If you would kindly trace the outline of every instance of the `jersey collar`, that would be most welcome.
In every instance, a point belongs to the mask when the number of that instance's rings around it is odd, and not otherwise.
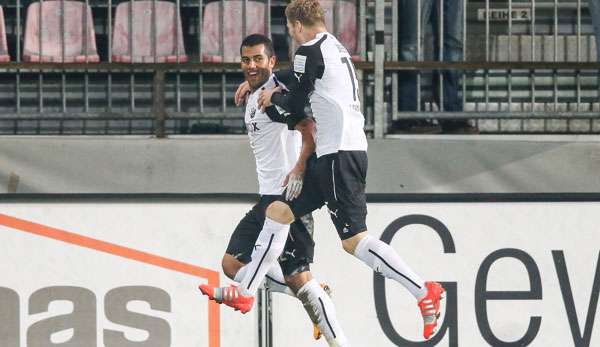
[[[329,35],[329,32],[325,31],[326,32],[321,32],[316,34],[315,38],[303,44],[304,45],[311,45],[317,42],[325,35]]]
[[[271,87],[271,85],[277,85],[276,78],[274,74],[275,73],[272,73],[264,84],[260,86],[255,90],[251,93],[254,93],[262,89],[263,88]]]

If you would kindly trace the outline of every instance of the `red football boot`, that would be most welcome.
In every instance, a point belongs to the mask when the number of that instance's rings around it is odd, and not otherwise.
[[[254,302],[254,296],[245,296],[241,294],[237,286],[232,285],[228,287],[214,287],[204,284],[199,286],[200,291],[210,299],[220,304],[224,304],[233,308],[237,311],[238,310],[244,314],[251,310]]]
[[[440,316],[440,301],[445,297],[445,290],[438,282],[426,282],[425,285],[428,291],[427,295],[422,299],[418,303],[424,322],[424,329],[423,334],[424,338],[428,340],[436,331],[437,326],[437,322]]]

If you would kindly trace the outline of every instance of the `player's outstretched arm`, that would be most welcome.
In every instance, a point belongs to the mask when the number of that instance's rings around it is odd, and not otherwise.
[[[312,117],[308,117],[296,124],[295,129],[301,133],[302,137],[302,145],[298,163],[302,162],[304,165],[308,159],[315,151],[316,145],[315,141],[316,127],[316,123]]]
[[[301,46],[297,51],[294,58],[293,69],[290,73],[283,71],[280,74],[281,78],[288,81],[287,85],[288,93],[274,93],[269,101],[278,106],[293,114],[298,114],[302,113],[306,104],[307,104],[309,95],[315,90],[315,80],[322,78],[325,69],[321,53],[319,48],[311,46]],[[289,77],[283,77],[287,74]]]
[[[315,127],[315,122],[312,118],[308,117],[295,124],[295,129],[301,133],[302,137],[302,145],[299,157],[294,167],[286,177],[283,185],[287,186],[286,195],[286,199],[290,201],[298,197],[302,189],[303,180],[306,167],[306,163],[309,157],[314,153],[316,145],[314,140],[316,125]]]

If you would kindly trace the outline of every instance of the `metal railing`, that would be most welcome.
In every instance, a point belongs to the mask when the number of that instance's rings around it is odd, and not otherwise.
[[[385,129],[390,120],[399,119],[409,120],[414,119],[495,119],[498,130],[502,131],[502,122],[511,119],[520,119],[516,131],[525,131],[522,119],[561,119],[567,122],[564,131],[568,131],[571,120],[586,120],[588,127],[578,127],[580,132],[599,132],[592,120],[600,119],[600,89],[597,77],[600,70],[600,64],[584,60],[582,53],[582,9],[586,7],[580,0],[567,2],[563,1],[492,2],[488,0],[478,2],[435,0],[417,0],[414,12],[406,16],[416,16],[416,58],[417,64],[386,62],[383,73],[376,70],[376,80],[391,76],[391,92],[386,101],[392,105],[386,113],[376,113],[375,129]],[[462,63],[445,62],[437,66],[424,60],[444,61],[444,21],[444,4],[450,3],[464,6],[462,17],[450,18],[462,25]],[[433,71],[457,71],[461,74],[459,90],[461,105],[461,111],[448,112],[444,111],[444,75],[440,74],[437,85],[423,83],[426,76],[430,79]],[[399,91],[398,70],[416,69],[416,105],[412,111],[399,111],[398,100]],[[425,56],[425,43],[437,33],[427,33],[425,29],[428,19],[422,15],[428,8],[422,4],[436,7],[437,17],[437,25],[438,47],[436,55]],[[390,36],[391,60],[399,60],[399,43],[397,23],[404,19],[398,18],[399,0],[385,2],[391,11]],[[569,34],[573,30],[576,52],[574,62],[561,59],[559,49],[560,39]],[[552,64],[548,64],[548,55],[541,57],[535,55],[545,34],[552,34]],[[514,57],[514,39],[521,40],[528,35],[530,53],[528,57]],[[502,60],[496,47],[496,57],[491,54],[491,40],[503,41]],[[469,40],[485,44],[479,47],[485,55],[475,51]],[[496,17],[504,20],[496,23],[492,32],[491,18],[493,14],[505,15]],[[484,35],[477,31],[478,20],[485,22]],[[439,97],[435,99],[430,91],[435,88],[439,89]],[[535,9],[546,12],[541,21]],[[377,20],[383,16],[384,9],[378,8]],[[545,121],[540,131],[551,131]],[[376,88],[375,93],[384,94],[385,90]],[[567,40],[564,40],[563,52],[567,50]],[[569,25],[574,26],[574,30],[562,28]],[[375,136],[380,137],[385,134],[376,131]],[[515,14],[525,16],[515,20]],[[480,57],[473,60],[469,55]],[[559,7],[562,11],[559,17]]]
[[[426,45],[432,34],[422,22],[422,0],[417,0],[416,60],[400,62],[398,35],[398,0],[382,2],[357,0],[358,54],[363,60],[355,63],[362,86],[361,91],[367,131],[375,137],[382,137],[389,132],[389,122],[398,119],[469,119],[484,123],[500,132],[507,128],[517,132],[528,132],[524,120],[544,120],[534,131],[553,131],[548,119],[561,119],[567,122],[564,131],[599,132],[600,126],[600,91],[597,78],[600,64],[589,61],[591,56],[583,52],[584,47],[591,51],[590,31],[584,32],[582,9],[587,8],[580,0],[561,3],[555,0],[543,2],[469,2],[462,0],[464,14],[462,18],[462,61],[444,62],[444,25],[438,25],[438,54],[434,58]],[[100,49],[101,63],[23,63],[21,59],[22,23],[21,0],[17,0],[11,32],[14,38],[14,63],[0,63],[0,79],[4,81],[0,98],[0,132],[5,134],[40,133],[75,134],[152,133],[160,137],[175,133],[202,132],[243,132],[242,112],[232,104],[233,92],[243,77],[238,63],[202,63],[203,47],[201,31],[206,4],[203,0],[182,2],[176,1],[176,22],[184,23],[183,31],[191,62],[182,63],[178,54],[176,63],[156,63],[156,0],[152,0],[152,49],[155,63],[116,63],[111,59],[114,1],[108,0],[101,6],[93,7],[94,19],[105,18],[100,37],[105,37],[106,46]],[[434,71],[460,71],[459,93],[462,111],[444,111],[444,75],[440,77],[435,86],[430,83]],[[416,75],[416,108],[412,111],[398,111],[398,72],[414,71]],[[528,21],[513,21],[512,15],[504,22],[493,22],[490,13],[502,13],[506,9],[510,14],[513,9],[530,9]],[[560,54],[573,42],[564,37],[571,34],[576,39],[574,61],[561,61]],[[541,60],[539,51],[540,40],[551,41],[552,61]],[[64,4],[62,11],[62,61],[65,61]],[[220,59],[225,59],[224,35],[221,29],[219,51]],[[479,38],[485,46],[481,53],[472,48],[472,42]],[[272,24],[271,12],[267,6],[265,24]],[[558,8],[574,13],[574,18],[559,14]],[[129,31],[134,31],[134,15],[130,12]],[[569,126],[574,120],[586,123],[575,128]],[[440,99],[436,100],[431,90],[439,88]],[[224,12],[224,0],[219,0],[219,12]],[[431,0],[442,8],[445,0]],[[242,12],[247,12],[248,0],[244,0]],[[133,35],[129,35],[129,47],[133,50]],[[243,20],[243,31],[247,32],[248,20]],[[573,23],[567,24],[560,22],[565,16]],[[223,16],[219,16],[220,29],[224,24]],[[40,15],[40,37],[44,21]],[[529,54],[523,54],[525,45],[529,47]],[[272,26],[266,25],[267,33],[271,34]],[[39,58],[43,55],[40,39]],[[174,49],[179,53],[179,39]],[[515,37],[521,44],[515,46]],[[84,39],[85,53],[88,43]],[[481,22],[480,13],[485,14]]]

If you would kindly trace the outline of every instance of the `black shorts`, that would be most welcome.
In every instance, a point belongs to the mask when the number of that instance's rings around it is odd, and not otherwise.
[[[299,197],[290,202],[286,202],[292,210],[295,216],[302,216],[326,205],[340,238],[344,240],[366,230],[366,218],[367,212],[365,191],[368,163],[366,151],[340,151],[338,152],[322,156],[317,159],[313,157],[308,161],[302,191]]]
[[[314,250],[314,242],[312,237],[313,231],[313,221],[311,213],[308,213],[297,219],[292,223],[286,244],[283,252],[279,258],[279,263],[285,276],[289,276],[304,271],[309,271],[309,264],[313,262]],[[265,195],[260,198],[258,203],[246,214],[238,224],[231,236],[226,252],[245,264],[250,262],[253,249],[256,241],[265,221],[265,212],[270,203],[280,199],[280,196],[272,195]]]

